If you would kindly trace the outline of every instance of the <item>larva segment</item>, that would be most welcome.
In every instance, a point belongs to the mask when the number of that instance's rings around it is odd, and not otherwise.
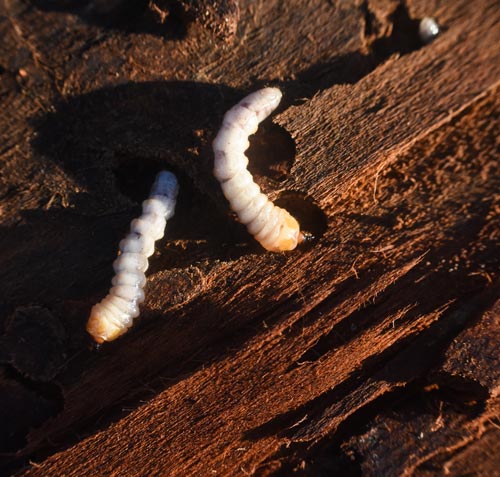
[[[173,216],[178,192],[178,185],[175,175],[167,171],[163,171],[158,174],[152,187],[150,197],[142,203],[142,215],[132,221],[129,234],[119,243],[119,254],[113,265],[115,275],[112,280],[112,287],[106,297],[97,304],[92,307],[86,329],[97,343],[113,340],[126,332],[133,324],[133,319],[139,316],[139,304],[144,301],[144,288],[146,281],[144,273],[148,267],[148,257],[154,253],[154,242],[163,237],[166,221]]]
[[[273,204],[260,190],[247,169],[248,159],[244,153],[249,146],[248,136],[255,133],[260,122],[270,115],[280,102],[282,95],[278,88],[264,88],[249,95],[225,114],[221,128],[213,143],[214,159],[214,174],[221,184],[221,188],[233,211],[237,214],[240,221],[247,226],[248,230],[265,249],[272,251],[285,251],[292,250],[304,239],[297,220],[285,210]]]

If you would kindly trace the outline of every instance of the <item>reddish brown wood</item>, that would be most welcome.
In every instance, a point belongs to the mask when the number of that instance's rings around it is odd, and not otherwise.
[[[121,2],[114,2],[111,18],[99,2],[88,2],[87,10],[12,0],[4,3],[1,23],[2,157],[0,263],[4,333],[0,340],[2,410],[11,419],[2,437],[6,472],[22,475],[388,475],[462,475],[482,455],[480,475],[494,475],[498,416],[498,164],[500,41],[498,3],[492,0],[447,2],[345,1],[240,2],[241,14],[235,36],[217,39],[207,24],[195,19],[183,33],[173,18],[161,25],[137,2],[137,17],[120,16]],[[292,210],[317,240],[292,254],[265,254],[232,217],[211,173],[211,143],[225,110],[246,93],[265,84],[278,84],[286,94],[280,112],[258,130],[249,153],[256,178],[271,197]],[[91,351],[83,328],[91,305],[106,293],[117,246],[158,168],[173,168],[182,182],[178,210],[158,251],[152,259],[142,319],[124,338]],[[442,36],[423,48],[416,35],[417,18],[434,15],[444,27]]]

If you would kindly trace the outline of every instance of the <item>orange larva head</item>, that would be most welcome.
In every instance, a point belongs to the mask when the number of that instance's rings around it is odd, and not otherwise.
[[[110,322],[103,314],[99,304],[92,306],[91,314],[86,326],[87,331],[99,345],[106,341],[112,341],[128,330],[126,327],[120,328]]]
[[[298,243],[302,242],[301,238],[300,227],[296,219],[285,210],[281,208],[281,213],[282,217],[280,225],[280,231],[277,239],[273,241],[273,243],[262,244],[267,250],[276,252],[285,251],[290,251],[296,248]]]

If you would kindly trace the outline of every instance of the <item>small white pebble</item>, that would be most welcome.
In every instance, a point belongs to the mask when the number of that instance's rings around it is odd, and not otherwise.
[[[164,236],[165,221],[173,216],[178,190],[178,184],[175,175],[167,171],[163,171],[158,174],[152,187],[150,197],[143,202],[141,217],[132,221],[130,233],[119,243],[119,255],[113,264],[115,275],[112,280],[112,287],[106,297],[99,303],[93,306],[86,328],[97,343],[113,340],[127,331],[133,325],[133,319],[139,316],[139,304],[144,301],[144,288],[146,281],[144,273],[148,267],[148,257],[154,253],[154,242]]]
[[[423,43],[427,44],[431,42],[438,36],[440,32],[440,28],[436,20],[430,17],[424,17],[419,24],[419,34],[420,38]]]
[[[304,238],[297,221],[289,212],[273,204],[262,192],[247,169],[248,159],[244,153],[249,146],[248,136],[257,132],[258,124],[268,116],[278,105],[282,96],[281,91],[276,88],[264,88],[249,95],[232,108],[225,114],[221,128],[213,143],[214,157],[214,174],[221,184],[222,190],[232,209],[251,234],[256,238],[265,249],[272,251],[284,251],[293,250]]]

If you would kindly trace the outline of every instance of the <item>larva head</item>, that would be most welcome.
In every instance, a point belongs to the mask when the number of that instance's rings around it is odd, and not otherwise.
[[[92,307],[91,314],[86,326],[87,331],[99,345],[106,341],[113,341],[129,329],[126,327],[118,327],[110,321],[106,319],[105,312],[103,312],[102,307],[98,304]]]
[[[282,97],[281,91],[277,88],[272,87],[268,87],[257,91],[244,98],[239,104],[254,112],[256,115],[259,122],[263,121],[267,117],[276,109],[280,102]]]
[[[271,244],[262,244],[267,250],[276,252],[285,251],[290,251],[296,248],[301,239],[300,226],[296,219],[285,210],[281,208],[281,214],[282,218],[280,222],[280,231],[277,239]]]
[[[159,195],[167,197],[171,200],[175,200],[177,196],[179,188],[178,183],[176,176],[172,173],[168,171],[163,170],[158,173],[151,189],[151,195]]]

